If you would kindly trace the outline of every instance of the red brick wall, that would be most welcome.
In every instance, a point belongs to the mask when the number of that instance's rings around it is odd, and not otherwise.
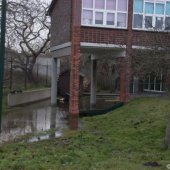
[[[51,36],[51,47],[65,43],[71,41],[71,0],[57,0],[53,9],[51,13]]]
[[[140,31],[132,30],[133,14],[133,0],[129,0],[128,15],[128,29],[122,29],[108,28],[90,27],[82,26],[81,29],[81,42],[97,43],[101,43],[122,45],[126,45],[129,47],[132,45],[143,46],[154,45],[158,45],[158,44],[162,45],[166,45],[170,44],[170,33],[157,32],[145,31]]]
[[[113,29],[100,28],[92,27],[88,27],[82,26],[81,29],[81,42],[98,43],[114,44],[118,44],[122,45],[126,44],[127,34],[127,30]]]
[[[71,67],[70,80],[70,96],[69,107],[69,111],[70,115],[78,115],[79,113],[79,93],[80,87],[79,85],[80,79],[79,75],[80,71],[80,31],[81,25],[80,27],[81,21],[81,1],[79,0],[72,0],[72,35],[71,40],[72,44],[71,49],[71,62],[70,69]]]
[[[150,45],[148,46],[153,46],[158,45],[162,46],[170,44],[170,33],[166,32],[157,32],[141,31],[133,31],[133,38],[132,45],[146,46]]]
[[[129,42],[129,45],[146,46],[150,45],[151,46],[158,45],[162,46],[170,44],[170,33],[166,32],[156,32],[142,31],[138,31],[132,30],[131,34],[130,32],[129,34],[130,30],[112,29],[105,28],[89,27],[82,26],[81,29],[81,42],[96,43],[116,44],[119,45],[128,45]]]

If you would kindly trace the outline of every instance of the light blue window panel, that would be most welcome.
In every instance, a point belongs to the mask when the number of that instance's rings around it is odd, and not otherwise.
[[[156,3],[156,14],[164,14],[164,4]]]
[[[140,13],[143,13],[143,0],[134,0],[134,8],[133,6],[134,10],[133,8],[134,12]]]
[[[167,2],[166,5],[166,15],[170,15],[170,2]]]
[[[154,3],[150,3],[146,2],[145,5],[145,13],[148,14],[153,14],[154,12]]]

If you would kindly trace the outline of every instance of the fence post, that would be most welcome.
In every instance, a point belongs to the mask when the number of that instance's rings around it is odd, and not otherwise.
[[[26,72],[25,70],[25,76],[24,85],[25,91],[27,88],[27,62],[25,65]]]
[[[37,79],[38,81],[39,70],[39,66],[37,62]]]
[[[13,84],[12,86],[13,80],[13,64],[12,55],[11,57],[11,61],[10,65],[11,63],[10,68],[10,87],[9,88],[11,93],[12,89]]]
[[[48,84],[48,62],[47,60],[46,71],[46,87]]]

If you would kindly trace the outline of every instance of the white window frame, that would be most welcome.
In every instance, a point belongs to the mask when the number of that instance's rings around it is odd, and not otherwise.
[[[162,72],[160,76],[161,80],[160,84],[159,87],[160,85],[160,90],[156,90],[156,77],[154,78],[154,82],[153,86],[154,84],[154,89],[151,89],[151,79],[149,74],[148,79],[148,88],[145,88],[145,85],[144,87],[144,91],[153,92],[165,92],[163,89],[163,75]]]
[[[82,1],[82,5],[81,20],[81,26],[95,27],[110,28],[126,29],[128,28],[128,14],[129,0],[127,0],[127,9],[126,13],[125,11],[118,11],[118,1],[120,0],[116,0],[116,9],[114,10],[107,10],[106,7],[106,0],[104,0],[105,2],[105,9],[95,9],[95,1],[97,0],[93,0],[93,8],[87,8],[83,7],[83,0]],[[83,24],[83,10],[91,10],[93,12],[92,23],[93,24]],[[124,27],[118,27],[117,24],[117,19],[118,13],[126,14],[126,24],[125,22],[126,26]],[[103,12],[104,16],[103,17],[103,24],[95,24],[95,13],[98,12]],[[114,25],[107,25],[107,14],[110,13],[111,13],[115,15],[115,18]]]
[[[152,2],[148,0],[143,0],[143,13],[134,12],[133,10],[133,16],[132,29],[134,30],[138,30],[153,31],[163,32],[167,31],[170,32],[170,30],[165,30],[165,19],[166,17],[170,17],[170,15],[166,15],[166,2],[170,2],[170,0],[153,0],[153,2]],[[135,28],[133,27],[134,23],[134,14],[142,15],[143,17],[143,19],[142,28]],[[145,4],[146,2],[150,3],[154,3],[154,13],[152,14],[145,14]],[[156,23],[156,17],[163,17],[163,29],[155,29]],[[154,27],[150,28],[145,28],[145,16],[152,16],[152,26]],[[159,4],[164,4],[164,14],[156,14],[156,6],[157,2]]]

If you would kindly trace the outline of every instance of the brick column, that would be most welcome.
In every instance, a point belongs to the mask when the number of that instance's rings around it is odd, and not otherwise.
[[[126,57],[122,57],[120,60],[120,101],[125,102],[123,103],[127,103],[129,101],[130,97],[130,92],[131,76],[131,61],[127,55]]]
[[[128,32],[126,46],[126,57],[122,58],[120,61],[120,94],[120,99],[121,101],[126,103],[127,102],[130,100],[130,93],[131,77],[132,69],[131,71],[132,54],[132,45],[133,35],[132,30],[133,12],[133,0],[129,0],[128,17]]]
[[[126,68],[125,70],[125,65],[124,58],[123,58],[121,59],[120,60],[120,73],[119,71],[120,79],[120,100],[121,102],[125,102],[125,75],[126,73],[125,72]]]
[[[72,43],[71,48],[72,48],[71,57],[71,63],[70,67],[71,71],[70,76],[70,94],[69,107],[69,111],[70,115],[78,115],[79,113],[79,94],[80,86],[79,88],[80,70],[80,32],[81,14],[81,1],[79,0],[72,0],[72,35],[71,39]]]

